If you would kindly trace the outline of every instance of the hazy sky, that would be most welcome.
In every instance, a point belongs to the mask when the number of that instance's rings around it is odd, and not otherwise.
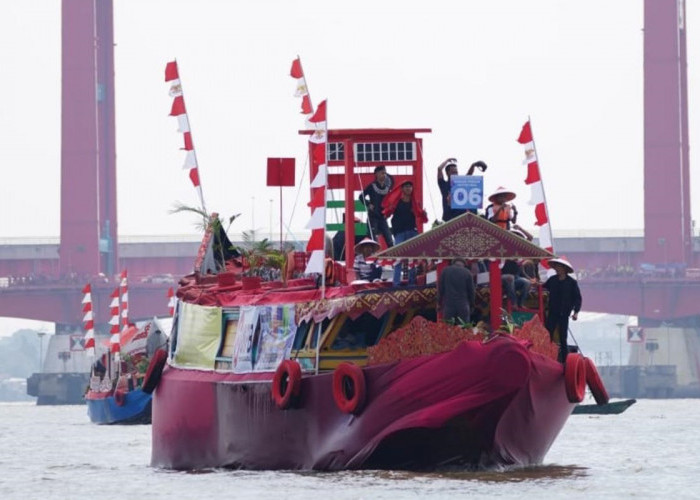
[[[289,71],[292,59],[301,56],[314,105],[327,97],[330,128],[372,127],[433,128],[423,142],[429,192],[423,201],[432,220],[441,213],[434,168],[446,157],[458,157],[462,170],[478,158],[487,162],[486,192],[504,184],[517,192],[522,223],[531,224],[522,147],[514,141],[528,116],[531,116],[553,229],[642,228],[643,143],[642,62],[643,1],[635,0],[366,1],[340,2],[316,1],[114,0],[119,233],[123,235],[183,234],[196,232],[188,216],[167,214],[175,201],[196,205],[198,199],[182,166],[184,158],[175,119],[168,116],[171,102],[163,75],[166,62],[178,59],[207,206],[224,214],[244,213],[231,231],[249,230],[254,225],[266,235],[273,207],[277,235],[278,189],[264,187],[267,156],[296,156],[300,192],[295,221],[289,221],[298,190],[284,189],[285,219],[295,230],[305,226],[307,215],[306,140],[296,132],[304,126]],[[0,189],[0,236],[58,236],[60,204],[60,0],[0,0],[0,139],[3,162]],[[700,9],[697,2],[687,2],[690,108],[697,97],[700,71]],[[700,118],[691,112],[691,166],[700,164],[695,143]],[[695,214],[700,200],[697,178],[691,179]]]

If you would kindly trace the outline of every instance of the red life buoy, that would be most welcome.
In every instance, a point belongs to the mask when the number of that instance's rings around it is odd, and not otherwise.
[[[119,406],[123,406],[125,403],[125,396],[126,398],[124,391],[120,389],[116,389],[114,393],[114,397],[115,403]]]
[[[151,394],[157,386],[160,380],[163,369],[167,360],[167,352],[162,349],[158,349],[154,354],[149,364],[142,385],[141,390],[147,394]]]
[[[290,360],[283,360],[277,368],[272,381],[272,398],[278,408],[283,409],[289,408],[295,400],[297,400],[300,394],[301,384],[301,367],[296,361]]]
[[[337,406],[342,412],[347,413],[357,414],[362,410],[366,396],[366,386],[364,374],[360,367],[351,363],[343,362],[335,370],[333,374],[333,396]]]
[[[564,366],[566,392],[568,399],[571,403],[578,403],[582,401],[585,395],[586,381],[586,364],[584,358],[578,353],[571,353],[566,357],[565,368]]]
[[[601,379],[593,361],[589,358],[585,358],[586,368],[586,382],[597,404],[601,405],[609,403],[609,396]]]

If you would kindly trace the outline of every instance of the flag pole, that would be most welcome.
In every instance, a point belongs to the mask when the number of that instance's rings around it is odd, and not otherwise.
[[[537,152],[535,139],[534,138],[534,134],[532,131],[532,123],[531,118],[528,114],[528,122],[530,126],[530,131],[532,136],[532,140],[533,148],[537,162],[539,172],[540,182],[542,186],[542,194],[548,221],[549,230],[549,234],[552,247],[552,253],[554,253],[554,241],[552,233],[552,229],[551,218],[548,207],[542,174],[541,172],[539,156]]]
[[[282,193],[282,189],[281,182],[279,187],[280,197],[280,251],[283,251],[284,248],[283,243],[283,210]]]
[[[327,162],[328,156],[327,152],[328,138],[328,114],[327,116],[328,103],[327,98],[325,102],[326,103],[325,130],[325,146],[324,150],[325,156],[322,163],[326,165],[323,210],[324,210],[323,235],[323,254],[321,280],[321,301],[325,301],[326,275],[326,242],[327,238],[326,229],[326,219],[325,215],[327,207],[328,185],[328,166]],[[321,322],[318,326],[318,330],[316,346],[316,374],[319,374],[320,365],[320,359]]]
[[[202,182],[196,150],[193,137],[191,124],[190,120],[189,113],[186,113],[188,125],[190,129],[190,138],[192,142],[192,150],[194,157],[196,168],[197,170],[198,186],[196,186],[200,200],[201,206],[204,213],[208,215],[203,195]],[[177,65],[177,59],[174,60],[178,69],[178,77],[180,84],[181,91],[184,99],[184,88],[183,81],[179,73],[179,65]]]

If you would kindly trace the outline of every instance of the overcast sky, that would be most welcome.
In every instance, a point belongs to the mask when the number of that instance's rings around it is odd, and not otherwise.
[[[237,233],[254,227],[268,233],[272,206],[277,235],[278,189],[265,187],[266,157],[291,156],[297,157],[297,182],[301,187],[294,221],[289,220],[299,190],[284,188],[285,222],[298,231],[307,221],[308,178],[305,139],[296,132],[304,126],[289,70],[292,59],[300,55],[314,104],[327,97],[330,128],[372,127],[433,128],[423,141],[428,187],[424,203],[432,220],[441,214],[434,169],[446,156],[458,157],[462,170],[478,158],[490,165],[484,181],[487,193],[502,184],[515,190],[523,224],[532,224],[522,147],[514,141],[530,115],[554,230],[641,228],[643,224],[643,106],[642,53],[643,2],[639,0],[610,0],[378,1],[329,2],[317,1],[114,0],[119,233],[126,236],[195,233],[190,217],[167,214],[175,201],[196,206],[198,199],[182,166],[184,158],[175,119],[168,116],[171,102],[163,75],[166,62],[178,58],[207,207],[225,214],[244,213],[231,230]],[[60,204],[60,29],[60,0],[0,1],[0,139],[3,161],[0,188],[0,236],[58,236]],[[687,5],[690,109],[698,94],[700,58],[700,9],[694,1]],[[700,164],[694,143],[699,117],[691,113],[691,166]],[[692,179],[694,214],[700,201],[697,177]]]

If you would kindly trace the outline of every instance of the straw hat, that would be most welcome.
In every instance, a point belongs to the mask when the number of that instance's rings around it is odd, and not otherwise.
[[[572,266],[566,258],[562,256],[563,257],[549,259],[548,262],[550,265],[553,264],[559,264],[563,266],[567,269],[567,273],[571,273],[575,272]]]
[[[502,194],[506,195],[506,200],[504,201],[512,201],[516,196],[515,192],[512,191],[502,186],[500,186],[495,192],[490,195],[488,199],[493,203],[496,196]]]
[[[377,242],[369,238],[365,238],[359,242],[355,245],[355,252],[359,251],[361,247],[367,245],[371,245],[373,248],[372,252],[375,252],[380,249],[380,244]]]
[[[523,231],[514,228],[510,230],[511,233],[523,239],[528,240],[528,239],[525,233]]]

